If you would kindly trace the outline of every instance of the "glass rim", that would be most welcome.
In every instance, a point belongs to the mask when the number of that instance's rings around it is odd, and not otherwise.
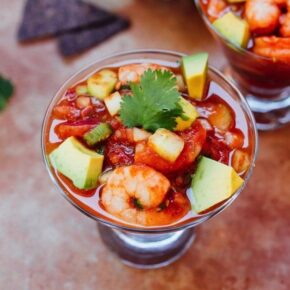
[[[142,54],[159,54],[177,57],[187,56],[187,54],[170,50],[146,49],[137,49],[135,50],[129,50],[119,53],[111,54],[97,59],[90,64],[76,72],[69,78],[63,84],[54,95],[48,105],[43,119],[41,133],[41,145],[42,157],[51,180],[64,198],[71,204],[87,216],[98,222],[99,222],[114,229],[137,233],[167,233],[187,229],[198,225],[222,212],[225,209],[238,197],[245,187],[252,174],[256,161],[258,150],[258,133],[254,117],[244,96],[230,80],[215,68],[209,65],[209,70],[215,74],[228,84],[234,91],[245,107],[247,115],[252,126],[253,132],[253,138],[255,143],[253,147],[253,155],[250,167],[245,178],[243,184],[229,199],[213,210],[205,214],[200,215],[197,220],[182,224],[151,227],[145,227],[130,225],[117,224],[117,222],[106,220],[88,212],[71,199],[64,191],[59,184],[59,183],[53,174],[48,160],[46,156],[45,145],[46,122],[49,118],[49,114],[55,103],[55,101],[61,91],[67,88],[68,83],[79,75],[100,62],[118,57],[123,57],[127,55]]]
[[[262,60],[269,61],[273,62],[271,58],[269,57],[262,56],[255,53],[242,47],[237,45],[236,43],[232,42],[228,39],[216,29],[210,21],[208,17],[204,12],[201,6],[200,1],[202,0],[194,0],[195,3],[198,11],[199,13],[206,25],[212,33],[218,36],[221,40],[227,44],[227,46],[234,47],[235,49],[236,50],[241,53],[250,55],[252,57],[257,58],[257,60]]]

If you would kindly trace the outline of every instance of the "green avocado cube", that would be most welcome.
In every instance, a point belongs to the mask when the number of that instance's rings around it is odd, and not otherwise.
[[[100,71],[89,77],[87,81],[87,87],[88,93],[92,96],[102,100],[108,96],[109,96],[112,91],[113,91],[115,86],[117,82],[117,76],[116,72],[113,71],[108,69],[104,69]]]
[[[190,97],[197,100],[201,100],[203,96],[206,83],[207,76],[208,60],[208,53],[199,53],[194,55],[186,56],[182,57],[182,67],[183,75],[187,85],[188,91]]]
[[[206,157],[201,157],[197,166],[195,174],[193,175],[191,187],[192,191],[192,206],[196,213],[200,213],[221,202],[231,197],[242,185],[244,181],[235,171],[232,167],[216,161]]]
[[[183,111],[183,114],[186,118],[186,120],[182,119],[181,117],[177,117],[176,120],[177,125],[176,126],[175,131],[183,131],[189,128],[199,115],[198,114],[197,110],[194,105],[193,105],[187,100],[182,97],[180,97],[179,104],[181,107]]]
[[[218,31],[225,37],[230,41],[235,44],[244,48],[247,46],[250,36],[250,31],[248,23],[244,20],[235,15],[231,12],[229,12],[213,22],[213,25],[216,29]]]
[[[99,175],[102,171],[104,156],[97,153],[93,151],[88,149],[74,137],[69,137],[57,148],[51,153],[50,152],[49,158],[52,166],[58,171],[71,180],[76,187],[80,189],[91,189],[96,187]]]

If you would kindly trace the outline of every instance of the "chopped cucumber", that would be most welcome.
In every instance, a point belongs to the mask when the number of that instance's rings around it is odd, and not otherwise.
[[[90,131],[88,132],[84,135],[84,139],[89,146],[93,146],[99,142],[100,142],[106,139],[112,134],[112,130],[110,125],[106,123],[101,123],[98,125]]]

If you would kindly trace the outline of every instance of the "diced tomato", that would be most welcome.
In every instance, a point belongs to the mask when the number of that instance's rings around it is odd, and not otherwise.
[[[65,94],[66,99],[71,102],[72,101],[74,101],[77,97],[77,95],[74,87],[72,88],[67,89],[66,93]]]
[[[63,106],[68,106],[75,107],[75,106],[74,102],[70,101],[66,99],[61,100],[58,104],[58,105]]]
[[[121,122],[118,118],[114,117],[116,118],[112,118],[109,123],[110,123],[111,127],[115,130],[120,129],[118,128],[122,127],[122,123]]]
[[[107,110],[103,102],[100,101],[94,98],[90,98],[90,105],[83,109],[81,113],[81,116],[83,120],[85,120],[93,118],[97,119],[101,122],[105,122],[111,119],[110,115]]]
[[[221,102],[219,98],[218,100],[216,95],[212,95],[210,98],[201,104],[198,104],[197,108],[199,113],[201,117],[207,118],[211,125],[218,129],[222,131],[226,131],[234,127],[235,123],[234,118],[234,113],[230,106],[225,102]]]
[[[92,118],[97,116],[95,108],[92,106],[89,106],[85,107],[83,110],[82,108],[81,115],[82,119],[84,120]]]
[[[134,163],[134,146],[130,143],[123,142],[121,143],[112,139],[110,139],[106,146],[106,152],[105,156],[110,160],[108,160],[111,165],[117,166],[121,166],[130,165]]]
[[[82,137],[85,133],[94,128],[98,123],[98,121],[79,121],[77,122],[66,122],[59,124],[55,127],[55,132],[57,136],[61,139],[65,139],[72,136],[78,137]]]
[[[164,159],[149,147],[146,142],[140,143],[136,146],[135,157],[135,162],[145,164],[152,167],[161,172],[166,173],[174,172],[179,170],[183,170],[193,163],[196,157],[197,157],[201,150],[206,138],[206,131],[200,123],[197,120],[190,129],[179,133],[179,136],[182,137],[185,142],[184,148],[180,155],[174,163],[170,163],[170,162]]]
[[[72,106],[64,105],[58,105],[54,107],[53,111],[53,115],[55,118],[64,120],[73,121],[77,120],[80,116],[80,110]]]
[[[231,149],[242,148],[244,143],[244,135],[241,130],[237,129],[232,129],[234,130],[229,131],[224,134],[224,140],[225,144],[227,144]]]
[[[105,110],[106,112],[106,107],[104,103],[104,102],[101,101],[95,98],[92,98],[91,101],[94,106],[95,107],[97,112],[100,113],[104,112]]]
[[[222,139],[220,139],[214,135],[214,133],[210,134],[207,135],[206,141],[203,147],[202,154],[203,154],[217,161],[219,161],[225,164],[229,164],[229,155],[231,150],[230,149],[224,142]]]

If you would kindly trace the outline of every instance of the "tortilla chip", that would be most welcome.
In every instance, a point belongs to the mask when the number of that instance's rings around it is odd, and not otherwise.
[[[81,53],[87,49],[92,47],[102,42],[117,33],[129,27],[129,21],[118,17],[115,17],[114,21],[110,21],[102,25],[89,27],[85,29],[80,29],[60,35],[58,39],[58,43],[60,51],[64,56],[70,56]]]
[[[74,29],[79,29],[95,25],[99,25],[102,23],[115,19],[115,15],[98,8],[93,5],[77,0],[27,0],[23,15],[23,19],[18,32],[18,41],[25,41],[37,38],[42,38],[50,36],[55,36]]]

